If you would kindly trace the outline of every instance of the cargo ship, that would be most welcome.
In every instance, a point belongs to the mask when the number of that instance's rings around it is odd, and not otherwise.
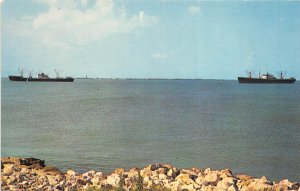
[[[73,82],[74,80],[75,79],[71,77],[67,77],[63,78],[59,77],[58,73],[59,72],[55,71],[57,76],[56,78],[50,78],[47,74],[43,73],[39,73],[36,78],[32,77],[31,73],[30,72],[29,77],[23,77],[23,72],[21,69],[19,76],[9,76],[9,79],[12,81],[19,81],[36,82]]]
[[[252,77],[252,76],[251,72],[248,72],[248,77],[238,77],[238,82],[241,83],[275,83],[286,84],[290,84],[295,83],[296,79],[292,77],[290,78],[285,78],[284,79],[282,71],[279,76],[281,77],[277,78],[273,75],[269,73],[263,74],[264,75],[259,75],[259,77]]]

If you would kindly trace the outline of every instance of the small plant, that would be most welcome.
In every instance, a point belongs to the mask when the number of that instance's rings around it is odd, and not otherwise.
[[[171,189],[165,187],[159,184],[154,185],[154,184],[150,187],[149,191],[171,191]]]
[[[94,187],[96,186],[91,186],[86,190],[89,191],[116,191],[115,189],[105,188],[106,187],[98,188]],[[80,189],[80,190],[77,191],[84,191]]]
[[[143,178],[140,174],[139,172],[137,177],[135,177],[135,184],[136,182],[135,189],[133,190],[138,191],[143,191]]]
[[[120,179],[117,191],[124,191],[126,190],[122,187],[125,185],[125,180],[123,176],[121,176]]]

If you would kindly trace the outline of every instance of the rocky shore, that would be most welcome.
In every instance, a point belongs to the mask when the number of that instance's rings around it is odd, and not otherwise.
[[[175,191],[180,190],[191,191],[195,190],[210,191],[214,190],[221,191],[225,190],[232,191],[240,190],[245,191],[273,191],[293,190],[300,191],[299,182],[291,182],[287,179],[276,182],[271,182],[265,177],[257,178],[246,175],[235,175],[229,169],[219,170],[193,168],[189,169],[179,169],[168,164],[152,164],[142,169],[136,168],[126,171],[120,167],[110,174],[106,174],[92,170],[82,174],[76,172],[70,169],[66,172],[62,172],[58,169],[50,166],[46,166],[43,160],[32,158],[3,157],[1,160],[1,190],[63,190],[67,191],[80,190],[94,190],[102,191],[113,190],[117,191],[132,190],[170,190]]]

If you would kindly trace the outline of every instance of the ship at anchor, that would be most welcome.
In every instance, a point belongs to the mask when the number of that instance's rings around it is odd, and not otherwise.
[[[288,78],[284,78],[284,76],[283,72],[281,72],[279,73],[279,77],[277,78],[273,75],[269,73],[264,74],[260,75],[260,73],[258,77],[253,77],[251,71],[248,72],[248,77],[238,77],[238,82],[241,83],[274,83],[287,84],[291,84],[296,82],[296,79],[294,77]]]
[[[59,77],[59,72],[56,70],[55,69],[56,77],[57,78],[52,78],[48,75],[44,73],[38,73],[37,77],[32,77],[32,72],[30,72],[28,77],[24,77],[23,75],[23,71],[22,69],[20,70],[19,68],[19,74],[18,76],[14,75],[9,75],[9,79],[12,81],[16,81],[31,82],[73,82],[74,80],[74,78],[68,76],[64,78],[63,77]]]

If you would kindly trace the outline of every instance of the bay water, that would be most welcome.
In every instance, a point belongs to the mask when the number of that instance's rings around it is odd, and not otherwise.
[[[93,169],[98,171],[109,172],[117,168],[143,167],[156,162],[169,163],[180,168],[196,167],[218,169],[230,168],[234,174],[246,174],[259,177],[264,175],[271,180],[276,180],[287,178],[293,181],[300,181],[300,84],[239,84],[234,80],[137,80],[77,79],[72,83],[11,82],[6,78],[2,78],[1,87],[1,156],[35,157],[45,160],[47,165],[56,166],[62,170],[73,169],[80,172],[84,172]]]

